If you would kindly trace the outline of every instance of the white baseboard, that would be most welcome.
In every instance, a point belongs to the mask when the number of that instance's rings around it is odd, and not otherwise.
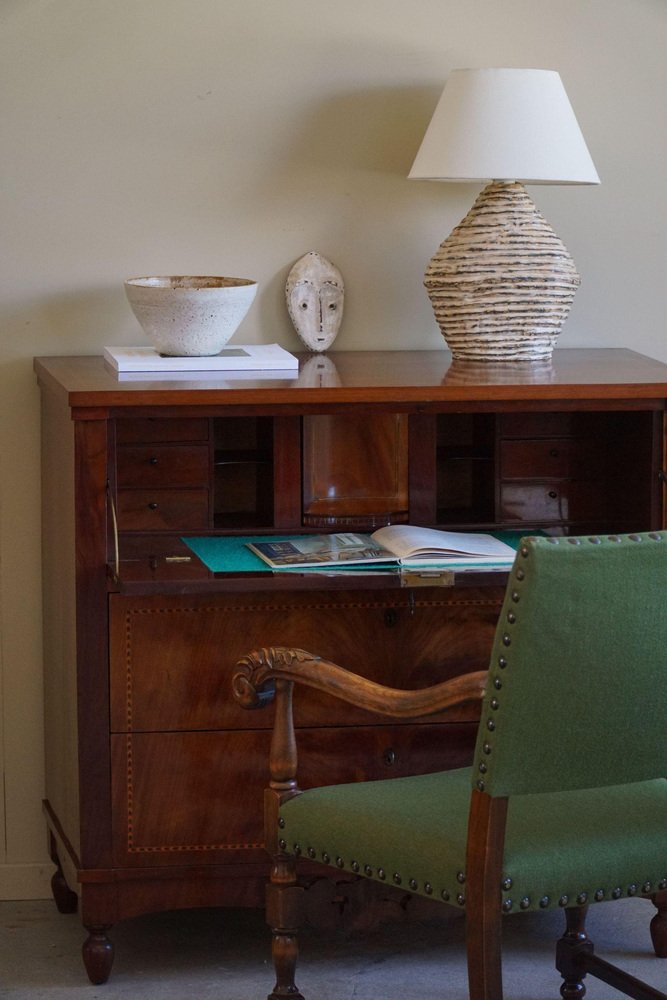
[[[0,900],[34,900],[52,898],[50,883],[55,868],[52,863],[36,864],[0,865]]]

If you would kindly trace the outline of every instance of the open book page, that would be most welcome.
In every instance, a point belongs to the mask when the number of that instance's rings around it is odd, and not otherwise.
[[[458,562],[469,564],[496,563],[500,565],[512,565],[516,552],[511,546],[489,534],[481,534],[473,532],[454,532],[401,524],[382,527],[374,532],[371,537],[375,543],[393,552],[399,559],[402,565],[422,565],[427,563],[448,565]]]
[[[247,548],[274,569],[305,568],[332,566],[357,566],[372,563],[391,563],[409,567],[439,566],[468,568],[474,566],[511,566],[516,553],[512,547],[491,535],[449,532],[403,525],[393,525],[379,529],[371,535],[347,532],[321,535],[305,535],[284,539],[254,539],[246,543]]]
[[[247,547],[269,565],[275,569],[298,567],[304,568],[320,566],[390,562],[396,563],[396,556],[373,540],[370,535],[346,533],[319,535],[306,535],[284,540],[258,540],[247,543]]]

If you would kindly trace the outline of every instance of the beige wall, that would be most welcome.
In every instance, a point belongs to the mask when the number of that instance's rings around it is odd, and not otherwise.
[[[2,615],[0,749],[5,775],[0,832],[0,897],[44,895],[49,872],[39,803],[42,792],[38,396],[30,367],[34,354],[99,353],[104,345],[142,342],[121,287],[125,276],[150,273],[231,274],[258,278],[261,291],[235,341],[281,343],[290,350],[298,346],[284,307],[283,286],[288,267],[307,250],[318,249],[338,265],[347,281],[346,314],[336,347],[343,349],[441,347],[421,281],[426,259],[472,203],[475,187],[406,181],[406,175],[449,69],[462,66],[545,67],[560,70],[603,182],[600,188],[534,188],[536,202],[572,251],[584,280],[560,343],[564,346],[627,345],[667,362],[663,309],[665,279],[667,23],[666,0],[296,0],[1,0],[0,5],[0,83],[2,163],[1,377],[0,607]]]

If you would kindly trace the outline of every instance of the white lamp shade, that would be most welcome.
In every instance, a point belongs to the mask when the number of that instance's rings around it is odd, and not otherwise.
[[[510,69],[459,69],[451,72],[409,175],[411,179],[458,181],[512,180],[533,184],[599,184],[599,178],[559,75],[555,70]]]

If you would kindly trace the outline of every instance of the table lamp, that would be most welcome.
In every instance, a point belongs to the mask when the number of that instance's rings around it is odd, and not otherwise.
[[[489,181],[466,217],[441,245],[428,265],[424,280],[437,321],[455,359],[548,361],[581,279],[568,252],[529,197],[523,184],[599,184],[599,179],[558,73],[550,70],[518,69],[457,69],[451,73],[410,172],[409,178],[460,182]]]

